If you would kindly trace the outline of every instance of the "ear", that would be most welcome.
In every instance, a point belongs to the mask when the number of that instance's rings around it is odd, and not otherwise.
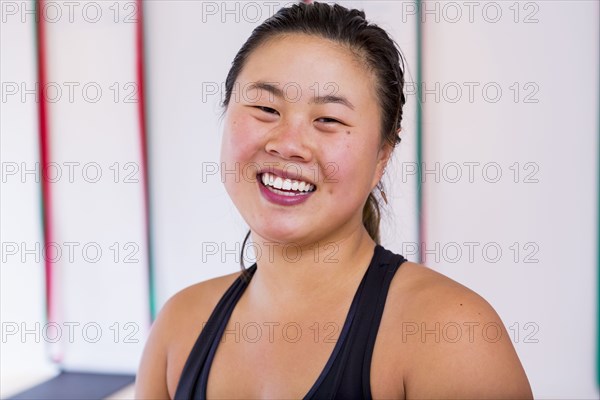
[[[386,168],[392,153],[393,149],[391,145],[386,142],[381,147],[378,154],[378,159],[376,168],[376,172],[374,177],[375,181],[374,181],[372,186],[375,187],[383,177]]]

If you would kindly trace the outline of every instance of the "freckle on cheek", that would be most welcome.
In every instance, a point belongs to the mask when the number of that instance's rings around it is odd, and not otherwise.
[[[351,133],[352,132],[348,130],[347,132],[346,130],[346,134],[350,135]]]

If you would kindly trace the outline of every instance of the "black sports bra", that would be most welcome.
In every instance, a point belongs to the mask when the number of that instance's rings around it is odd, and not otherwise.
[[[395,254],[376,244],[371,262],[356,292],[338,340],[331,355],[317,380],[303,399],[371,399],[370,370],[372,354],[390,283],[399,266],[406,260],[403,256]],[[206,399],[206,393],[209,371],[218,346],[229,319],[237,303],[257,268],[255,263],[248,270],[250,277],[246,282],[238,277],[224,294],[215,308],[192,349],[183,369],[174,399]]]

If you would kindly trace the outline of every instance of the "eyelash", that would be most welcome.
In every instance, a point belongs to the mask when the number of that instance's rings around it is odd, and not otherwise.
[[[271,114],[278,113],[277,111],[269,107],[259,106],[257,106],[255,107],[266,113]],[[322,117],[323,118],[319,118],[319,120],[327,120],[326,122],[322,122],[327,124],[332,123],[340,123],[341,125],[341,122],[337,120],[332,118]]]
[[[319,120],[328,120],[328,122],[323,122],[326,123],[341,123],[341,122],[332,118],[322,117],[324,118],[319,118]]]
[[[264,112],[271,114],[274,114],[270,111],[274,111],[277,113],[277,111],[271,108],[262,106],[256,106],[256,108],[257,108]],[[267,111],[268,109],[269,111]]]

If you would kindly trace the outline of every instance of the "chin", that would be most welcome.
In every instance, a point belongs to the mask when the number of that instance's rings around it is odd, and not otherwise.
[[[257,226],[251,231],[258,236],[257,240],[263,240],[266,242],[273,242],[278,243],[284,246],[299,247],[311,247],[315,244],[322,246],[334,241],[342,233],[341,230],[336,231],[324,230],[324,228],[329,228],[321,223],[313,223],[301,227],[297,224],[292,226]]]
[[[261,238],[267,242],[274,242],[282,244],[299,245],[305,245],[311,243],[309,236],[311,236],[300,232],[296,226],[295,228],[289,227],[289,228],[278,226],[277,228],[269,227],[263,227],[251,230],[252,232],[257,234]]]

